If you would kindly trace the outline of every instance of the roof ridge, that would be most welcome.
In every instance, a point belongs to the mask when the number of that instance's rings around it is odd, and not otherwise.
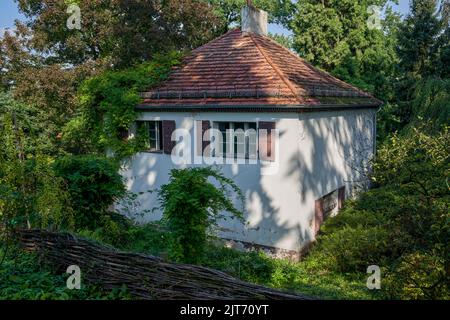
[[[256,47],[270,66],[273,68],[276,73],[280,78],[287,86],[293,94],[293,95],[297,100],[298,95],[296,92],[294,85],[292,84],[290,80],[285,77],[283,73],[273,62],[263,50],[259,44],[255,40],[252,34],[250,32],[249,35]]]
[[[382,101],[378,99],[373,96],[369,93],[338,78],[332,75],[328,72],[321,69],[315,66],[303,58],[277,42],[268,36],[260,35],[262,37],[271,42],[282,49],[287,52],[294,57],[301,60],[303,63],[310,67],[314,70],[326,76],[335,80],[339,83],[344,85],[344,87],[348,87],[353,89],[369,97],[377,100],[380,102]]]

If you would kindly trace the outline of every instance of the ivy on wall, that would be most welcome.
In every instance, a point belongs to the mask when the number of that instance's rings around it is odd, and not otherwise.
[[[137,117],[136,106],[142,101],[138,93],[158,84],[166,79],[172,68],[180,62],[181,54],[177,52],[172,52],[167,54],[155,56],[153,60],[125,70],[113,71],[107,71],[98,76],[85,80],[80,88],[78,97],[80,106],[79,114],[64,127],[62,138],[62,142],[67,150],[75,154],[112,153],[118,159],[124,159],[143,149],[143,141],[137,137],[125,139],[123,137]]]

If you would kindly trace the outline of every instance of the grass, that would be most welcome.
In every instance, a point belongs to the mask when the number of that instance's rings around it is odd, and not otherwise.
[[[367,275],[363,273],[341,273],[331,270],[332,262],[318,250],[314,250],[302,262],[293,262],[286,260],[274,259],[261,252],[243,252],[210,244],[200,264],[226,273],[242,280],[270,287],[299,293],[323,299],[375,299],[379,297],[375,293],[367,289],[366,284]],[[40,263],[35,256],[15,251],[15,255],[7,258],[0,267],[0,299],[50,299],[55,300],[78,299],[126,299],[130,298],[124,289],[117,290],[113,292],[105,292],[95,287],[83,285],[81,290],[67,290],[66,285],[66,279],[68,275],[63,272],[58,272]],[[167,258],[167,232],[160,223],[150,223],[143,226],[131,226],[119,237],[106,235],[103,230],[81,232],[80,235],[100,242],[114,245],[121,250],[149,254]],[[120,239],[119,243],[107,239]]]
[[[339,273],[328,267],[333,263],[318,250],[313,252],[300,262],[293,262],[286,260],[272,258],[261,252],[243,252],[211,244],[206,248],[206,253],[200,264],[229,274],[242,280],[284,290],[292,291],[324,299],[374,299],[378,298],[375,292],[368,290],[366,286],[367,274],[363,273]],[[122,250],[155,255],[167,259],[167,233],[159,223],[150,223],[143,226],[130,228],[127,232],[128,241],[120,244],[109,242]],[[106,238],[100,233],[85,232],[81,234],[102,242]]]

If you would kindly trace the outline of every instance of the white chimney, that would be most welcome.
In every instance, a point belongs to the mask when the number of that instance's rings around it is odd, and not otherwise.
[[[241,32],[249,32],[261,35],[267,36],[268,32],[268,15],[265,11],[258,9],[251,5],[251,1],[249,1],[247,6],[243,7],[241,11]]]

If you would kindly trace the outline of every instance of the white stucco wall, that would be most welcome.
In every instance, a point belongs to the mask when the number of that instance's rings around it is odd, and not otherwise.
[[[280,134],[279,146],[278,173],[271,175],[261,175],[264,165],[221,165],[223,173],[234,180],[246,196],[245,213],[247,225],[229,219],[220,225],[225,229],[221,237],[289,250],[298,251],[313,239],[314,213],[315,200],[345,185],[348,195],[361,172],[362,163],[371,159],[373,155],[374,141],[375,110],[359,110],[306,113],[176,113],[143,113],[140,120],[175,120],[177,128],[185,128],[191,132],[194,147],[194,123],[198,120],[247,122],[275,121]],[[170,170],[176,167],[172,162],[170,155],[150,153],[140,153],[133,158],[122,173],[126,179],[129,190],[133,192],[144,192],[157,189],[167,182]],[[139,197],[141,206],[138,210],[150,210],[158,206],[155,193],[145,193]],[[157,209],[138,219],[145,221],[161,219],[161,211]]]

